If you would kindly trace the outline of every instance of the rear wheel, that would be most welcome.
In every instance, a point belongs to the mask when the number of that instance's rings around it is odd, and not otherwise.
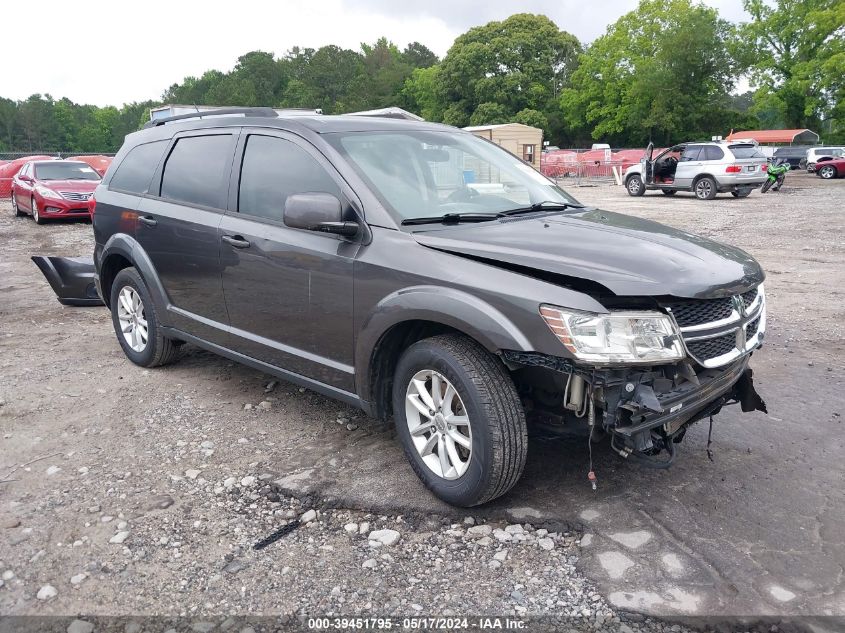
[[[643,181],[639,175],[633,175],[628,178],[626,183],[626,187],[629,195],[631,196],[638,197],[644,195],[645,191],[645,187]]]
[[[817,173],[820,178],[827,179],[833,179],[836,175],[836,169],[832,166],[828,165],[824,166],[817,170]]]
[[[715,198],[717,193],[717,186],[715,181],[712,177],[706,176],[696,181],[694,188],[694,192],[697,198],[701,200],[711,200]]]
[[[662,189],[662,193],[667,196],[674,196],[677,192],[676,190],[672,189]]]
[[[35,222],[40,225],[45,223],[44,222],[43,218],[41,218],[38,207],[38,204],[34,197],[31,200],[31,208],[32,216]]]
[[[467,507],[482,504],[506,493],[521,476],[527,453],[527,436],[524,412],[513,382],[502,362],[473,341],[461,335],[442,335],[416,342],[404,352],[397,366],[393,386],[393,407],[397,430],[407,458],[418,477],[436,496],[450,504]]]
[[[143,279],[133,266],[120,270],[111,287],[110,304],[114,329],[123,351],[132,362],[143,367],[151,367],[163,365],[174,361],[178,354],[178,347],[174,341],[163,336],[151,296]]]
[[[739,198],[744,198],[749,196],[752,190],[750,189],[742,189],[740,190],[732,191],[731,193],[734,197]]]

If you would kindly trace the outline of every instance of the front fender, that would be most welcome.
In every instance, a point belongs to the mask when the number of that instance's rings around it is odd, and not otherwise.
[[[152,262],[143,247],[132,237],[124,233],[116,233],[110,237],[104,246],[98,260],[97,273],[104,301],[108,304],[110,296],[110,289],[113,275],[108,279],[109,261],[111,257],[120,257],[130,262],[137,270],[146,283],[160,319],[167,319],[168,309],[171,303]],[[166,326],[171,324],[162,322]]]
[[[453,288],[426,285],[406,288],[387,295],[374,308],[363,323],[356,343],[355,362],[360,381],[359,394],[368,394],[373,354],[380,340],[393,326],[410,321],[428,321],[444,325],[464,333],[493,353],[504,349],[526,351],[532,351],[532,343],[509,318],[496,308],[472,294]]]

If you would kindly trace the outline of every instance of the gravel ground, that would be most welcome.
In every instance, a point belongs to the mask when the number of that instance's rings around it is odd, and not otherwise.
[[[37,226],[28,218],[14,219],[6,202],[0,203],[0,297],[0,615],[151,615],[202,618],[236,615],[454,615],[568,616],[563,629],[610,631],[682,631],[682,627],[613,610],[578,569],[580,533],[565,524],[514,524],[491,514],[379,513],[370,508],[345,508],[318,496],[287,497],[275,484],[279,464],[307,462],[307,453],[345,436],[350,447],[373,422],[330,400],[189,347],[175,366],[149,371],[130,365],[116,344],[107,312],[100,308],[63,308],[28,257],[33,254],[82,255],[92,252],[91,226],[84,223]],[[796,334],[779,339],[781,347],[812,348],[825,363],[840,363],[843,337],[823,337],[831,322],[841,324],[845,181],[829,182],[794,174],[780,193],[702,203],[682,194],[670,200],[654,194],[632,200],[618,187],[584,187],[571,190],[584,201],[654,219],[743,246],[761,260],[769,275],[771,327]],[[258,541],[297,519],[300,525],[263,550],[252,549]],[[351,455],[338,452],[341,464]]]

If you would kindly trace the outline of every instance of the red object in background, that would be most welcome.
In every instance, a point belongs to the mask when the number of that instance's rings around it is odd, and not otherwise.
[[[40,224],[44,219],[76,217],[90,218],[89,200],[102,179],[93,167],[81,161],[59,160],[30,161],[17,173],[12,182],[11,191],[13,204],[18,211],[32,215]]]
[[[47,160],[52,158],[43,154],[21,158],[10,161],[0,166],[0,198],[10,197],[11,191],[12,180],[22,168],[25,164],[33,160]]]
[[[85,162],[97,171],[102,178],[113,160],[113,157],[101,155],[87,155],[85,156],[76,156],[67,158],[66,160]]]

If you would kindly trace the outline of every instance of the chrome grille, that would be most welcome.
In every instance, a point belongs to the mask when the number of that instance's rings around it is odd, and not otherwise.
[[[717,367],[727,364],[760,346],[765,332],[765,295],[762,285],[744,293],[729,297],[705,300],[684,300],[665,303],[664,307],[673,315],[679,327],[687,351],[694,360],[704,367]]]
[[[68,200],[73,201],[79,201],[84,202],[88,201],[92,194],[93,193],[71,192],[59,192],[62,197]]]
[[[687,344],[688,351],[696,358],[711,359],[727,354],[736,348],[736,338],[735,334],[731,333],[718,337],[691,342]]]
[[[709,300],[695,300],[674,302],[667,305],[672,311],[679,326],[683,327],[699,325],[728,318],[733,310],[733,304],[731,296],[719,299]]]
[[[756,298],[759,290],[755,288],[746,292],[741,295],[745,306],[747,308],[751,306]]]

